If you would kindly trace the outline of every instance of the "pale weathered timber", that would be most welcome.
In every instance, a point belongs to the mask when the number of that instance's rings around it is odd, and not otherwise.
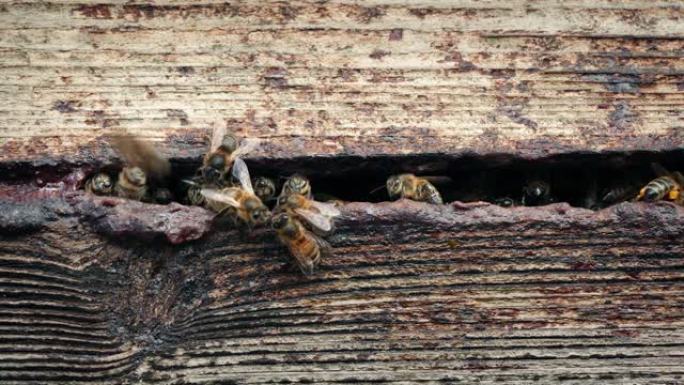
[[[185,225],[204,227],[202,216],[189,210],[178,213],[176,207],[148,205],[113,198],[90,198],[76,192],[65,200],[55,197],[43,201],[39,226],[0,230],[0,381],[4,384],[120,384],[124,383],[165,384],[368,383],[415,384],[471,383],[618,384],[677,384],[684,373],[683,257],[684,209],[667,203],[654,205],[625,203],[597,212],[557,204],[540,208],[506,209],[487,204],[433,206],[409,201],[377,204],[351,203],[343,206],[337,233],[330,240],[336,251],[310,279],[288,268],[286,251],[266,229],[245,236],[230,230],[212,230],[199,240],[172,246],[162,238],[155,243],[137,229],[134,211],[144,216],[179,215]],[[20,212],[35,207],[4,203],[1,213]],[[101,221],[118,224],[103,229]]]
[[[133,2],[116,0],[104,3],[71,1],[3,1],[0,10],[0,161],[67,162],[88,163],[113,156],[103,136],[122,128],[157,142],[169,156],[196,158],[206,146],[209,130],[222,125],[239,133],[268,140],[253,156],[274,158],[302,155],[360,155],[426,153],[460,154],[500,152],[532,157],[575,151],[658,150],[682,146],[684,69],[684,9],[680,1],[449,1],[303,1],[281,2],[253,1],[176,1]]]

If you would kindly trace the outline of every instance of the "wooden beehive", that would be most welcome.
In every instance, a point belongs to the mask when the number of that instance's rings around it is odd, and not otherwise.
[[[383,171],[443,171],[465,159],[544,162],[561,157],[680,157],[683,145],[684,29],[682,4],[674,1],[400,1],[192,2],[184,0],[86,2],[64,1],[11,1],[0,4],[0,268],[0,381],[4,384],[101,384],[411,383],[679,384],[684,374],[682,297],[684,209],[670,204],[623,203],[597,212],[564,204],[506,209],[480,202],[433,206],[409,201],[347,203],[331,241],[336,253],[309,279],[287,268],[285,251],[265,228],[250,234],[212,230],[210,212],[176,204],[161,206],[87,196],[76,189],[88,172],[117,160],[105,137],[122,129],[152,141],[182,169],[196,167],[213,127],[224,126],[240,135],[261,138],[261,146],[246,159],[257,170],[273,172],[305,170],[344,185],[357,167],[374,174]]]

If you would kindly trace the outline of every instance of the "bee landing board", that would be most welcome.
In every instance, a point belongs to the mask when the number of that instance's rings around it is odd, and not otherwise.
[[[272,383],[518,383],[537,381],[548,385],[580,381],[584,384],[677,383],[684,374],[684,315],[681,310],[684,267],[684,209],[670,204],[623,203],[598,212],[556,204],[550,206],[506,208],[481,203],[435,206],[417,202],[351,203],[342,206],[336,234],[328,238],[335,251],[309,279],[287,266],[287,252],[269,231],[261,229],[245,236],[235,231],[211,231],[205,209],[151,205],[114,198],[95,198],[72,192],[64,198],[42,198],[31,203],[4,203],[0,215],[0,293],[1,379],[3,383],[79,384]]]

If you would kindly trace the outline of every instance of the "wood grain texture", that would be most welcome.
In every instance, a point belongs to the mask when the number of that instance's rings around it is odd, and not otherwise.
[[[234,231],[215,231],[198,241],[172,246],[164,242],[151,244],[114,232],[104,232],[84,217],[84,201],[101,205],[105,200],[75,196],[68,203],[58,200],[45,207],[57,217],[45,222],[41,230],[12,235],[3,234],[0,244],[0,380],[3,384],[128,383],[161,384],[374,383],[409,384],[479,383],[612,384],[678,384],[684,374],[683,258],[684,209],[668,204],[653,205],[625,203],[597,213],[560,204],[539,208],[506,209],[486,204],[434,206],[408,201],[378,204],[356,203],[344,205],[337,233],[330,238],[336,253],[309,279],[288,268],[286,251],[266,229],[243,237]],[[138,203],[115,200],[102,206],[101,216],[124,217]],[[162,215],[176,209],[146,204],[146,210]],[[185,223],[199,220],[185,211]]]
[[[266,144],[251,156],[282,157],[301,155],[359,155],[421,153],[447,154],[505,152],[531,157],[575,151],[670,149],[682,146],[684,69],[684,12],[679,1],[619,2],[603,0],[549,1],[415,1],[377,0],[360,3],[351,1],[235,2],[161,0],[152,2],[6,1],[0,7],[0,161],[69,162],[85,163],[113,156],[103,136],[121,128],[158,142],[167,154],[182,158],[200,156],[212,127],[225,126],[244,135],[266,139]]]

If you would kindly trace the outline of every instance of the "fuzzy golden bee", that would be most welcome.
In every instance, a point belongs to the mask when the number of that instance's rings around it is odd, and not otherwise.
[[[320,264],[321,259],[331,254],[331,247],[326,241],[308,230],[296,219],[288,213],[285,212],[274,215],[271,221],[272,228],[275,230],[280,241],[287,247],[295,262],[303,274],[308,275],[313,274],[316,266]]]
[[[232,171],[233,176],[239,183],[239,187],[228,187],[220,189],[208,188],[203,188],[199,191],[205,199],[207,207],[216,212],[218,216],[229,216],[235,220],[235,223],[243,223],[250,229],[267,223],[270,216],[270,211],[255,194],[252,186],[247,167],[242,159],[236,158],[233,164]]]
[[[389,177],[386,183],[386,188],[391,199],[402,198],[434,204],[443,204],[443,200],[438,190],[425,178],[418,177],[412,174],[398,174]]]
[[[114,189],[115,194],[120,197],[137,200],[151,200],[150,189],[149,185],[151,181],[155,187],[164,184],[165,179],[170,173],[171,167],[169,161],[160,154],[150,143],[144,142],[130,135],[115,136],[111,139],[114,146],[124,158],[124,166],[118,175],[118,179]]]
[[[308,198],[300,194],[289,194],[278,199],[278,204],[276,208],[276,212],[286,212],[291,216],[298,220],[305,222],[311,230],[320,235],[325,235],[331,233],[334,227],[333,219],[340,215],[340,211],[333,204],[320,202]]]
[[[97,174],[88,180],[85,185],[85,191],[92,194],[99,195],[109,195],[112,193],[114,184],[110,175],[101,172]]]
[[[658,177],[652,180],[643,187],[639,192],[636,198],[637,201],[641,201],[652,202],[662,200],[666,200],[675,202],[679,204],[684,204],[684,196],[681,194],[684,187],[684,176],[679,172],[670,172],[658,164],[651,164]]]
[[[299,194],[304,196],[309,199],[312,199],[312,194],[310,181],[304,176],[300,174],[292,174],[284,183],[281,192],[279,196],[280,197],[286,196],[290,194]]]

